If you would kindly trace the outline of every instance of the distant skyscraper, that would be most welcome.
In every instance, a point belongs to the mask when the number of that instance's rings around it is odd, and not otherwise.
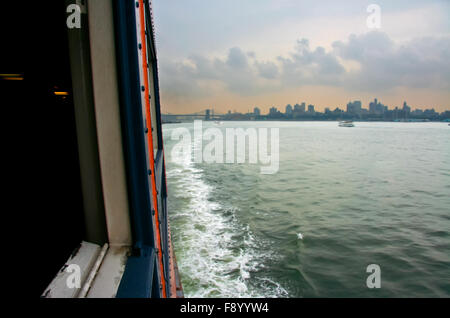
[[[259,116],[261,115],[261,112],[259,108],[257,107],[255,107],[254,110],[254,115]]]
[[[407,105],[406,100],[403,104],[403,112],[404,110],[405,114],[409,114],[411,111],[411,107]]]
[[[286,112],[285,110],[286,115],[291,115],[293,111],[293,108],[289,103],[286,107]]]
[[[278,113],[278,111],[276,107],[271,107],[269,111],[269,114],[273,115]]]
[[[359,115],[361,113],[362,107],[361,101],[356,101],[352,102],[349,102],[347,105],[347,113],[352,114],[357,114]]]
[[[302,105],[296,104],[294,107],[294,111],[298,113],[301,112],[305,112],[305,103],[300,104]]]
[[[308,112],[310,113],[314,113],[315,112],[314,105],[308,105]]]
[[[386,112],[388,107],[378,102],[377,98],[375,98],[374,101],[369,104],[369,113],[372,114],[382,114]]]

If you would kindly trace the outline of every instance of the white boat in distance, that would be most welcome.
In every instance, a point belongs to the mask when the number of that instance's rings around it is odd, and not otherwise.
[[[354,127],[353,121],[349,120],[345,120],[347,121],[340,121],[339,123],[339,127]]]

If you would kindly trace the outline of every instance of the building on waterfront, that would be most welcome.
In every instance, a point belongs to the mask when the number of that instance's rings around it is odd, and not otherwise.
[[[286,107],[285,114],[289,116],[292,115],[293,111],[293,108],[289,103]]]
[[[352,102],[349,102],[347,105],[347,113],[349,114],[356,115],[360,115],[362,111],[362,105],[361,101],[356,101]]]
[[[269,115],[276,115],[278,112],[277,108],[275,107],[271,107],[269,111]]]
[[[374,101],[369,104],[369,113],[372,114],[380,115],[385,113],[388,109],[388,107],[378,102],[377,98],[375,98]]]
[[[405,100],[403,104],[403,109],[402,109],[405,114],[410,114],[411,110],[411,107],[407,105],[407,103]]]

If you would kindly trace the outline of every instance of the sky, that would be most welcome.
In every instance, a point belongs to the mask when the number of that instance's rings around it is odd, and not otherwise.
[[[322,111],[327,107],[344,109],[349,101],[361,100],[364,108],[375,98],[391,108],[402,105],[404,100],[414,108],[434,108],[438,111],[450,110],[450,0],[348,0],[344,1],[328,0],[152,0],[159,65],[160,90],[163,113],[189,113],[210,109],[222,114],[230,110],[244,113],[258,106],[265,114],[273,105],[283,112],[287,104],[305,103],[315,105],[317,110]],[[380,28],[369,28],[367,20],[374,12],[367,9],[372,3],[380,7]]]

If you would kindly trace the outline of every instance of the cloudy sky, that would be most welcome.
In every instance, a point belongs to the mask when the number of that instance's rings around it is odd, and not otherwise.
[[[343,107],[351,100],[361,100],[364,108],[375,97],[390,107],[401,106],[404,100],[414,108],[450,109],[450,0],[348,0],[344,1],[328,0],[153,0],[153,5],[160,74],[162,107],[164,112],[187,113],[213,108],[218,112],[233,110],[245,112],[258,105],[265,114],[272,105],[284,111],[285,105],[304,102],[316,105],[316,109]],[[369,29],[366,20],[372,14],[366,11],[370,4],[378,4],[381,9],[381,29]]]

